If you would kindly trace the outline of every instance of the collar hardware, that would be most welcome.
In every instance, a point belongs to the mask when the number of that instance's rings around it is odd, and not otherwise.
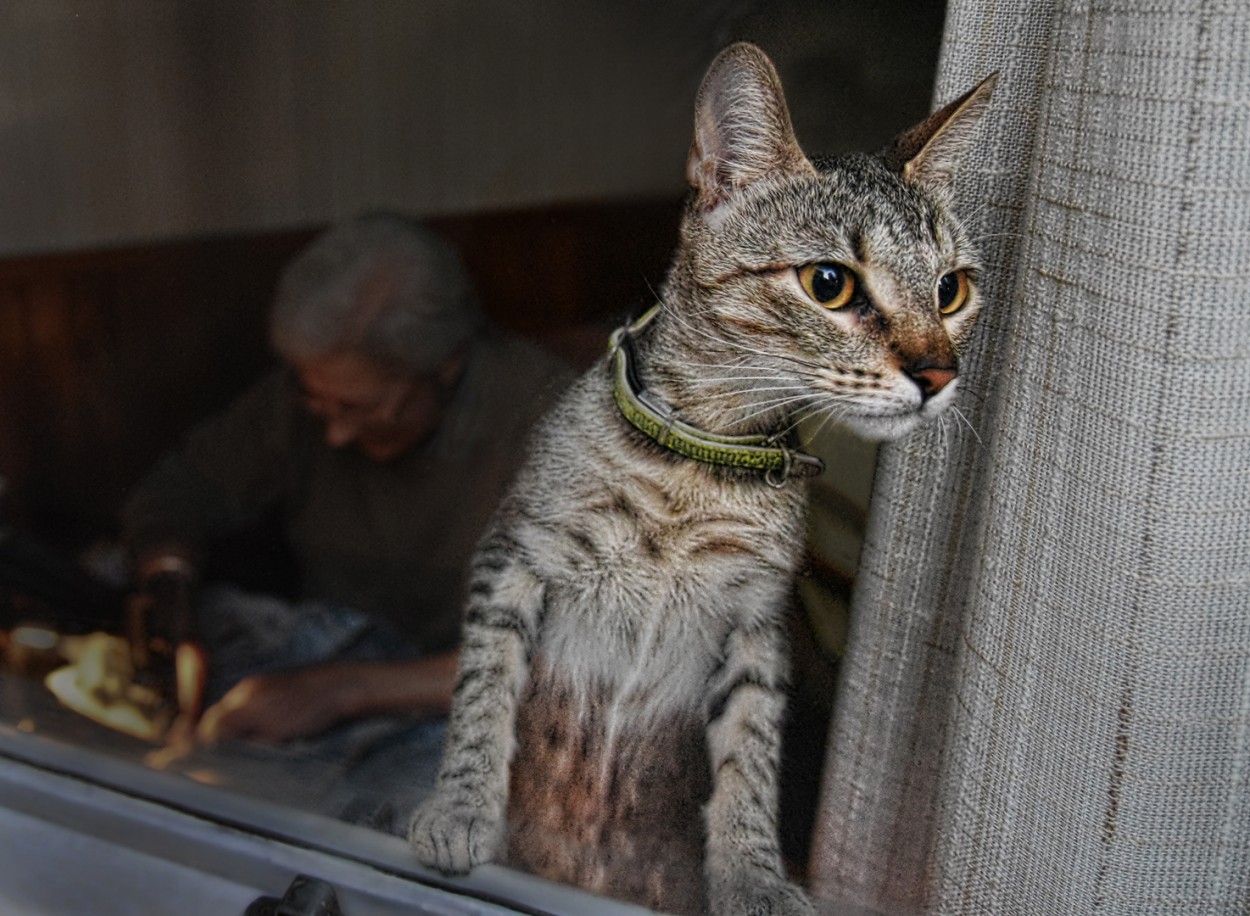
[[[792,477],[809,477],[820,473],[825,467],[818,458],[787,446],[779,435],[769,436],[760,435],[728,436],[707,432],[682,421],[673,407],[657,399],[640,384],[636,371],[633,338],[648,326],[661,307],[658,303],[632,323],[618,328],[610,337],[610,366],[614,399],[623,417],[660,446],[688,458],[708,464],[760,471],[769,485],[780,489]]]

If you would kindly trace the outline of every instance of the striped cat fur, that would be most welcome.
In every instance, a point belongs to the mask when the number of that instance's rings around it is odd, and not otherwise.
[[[810,913],[812,904],[785,874],[777,837],[777,777],[787,666],[782,617],[803,552],[806,490],[798,478],[780,485],[756,471],[701,463],[662,447],[624,419],[617,408],[606,358],[578,381],[537,428],[526,460],[472,561],[459,678],[437,790],[411,821],[410,840],[420,862],[452,874],[494,860],[660,910],[680,913],[751,914]],[[957,359],[977,311],[976,252],[950,207],[952,175],[988,102],[992,78],[902,135],[882,153],[812,161],[798,148],[775,68],[760,48],[738,43],[718,55],[699,90],[688,174],[692,188],[677,250],[654,320],[635,339],[637,372],[650,397],[673,407],[684,422],[722,435],[781,434],[806,417],[826,418],[878,439],[899,436],[948,407],[957,383]]]

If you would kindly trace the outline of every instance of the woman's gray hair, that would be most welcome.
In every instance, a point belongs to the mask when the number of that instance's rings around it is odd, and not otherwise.
[[[279,354],[289,361],[299,361],[350,352],[391,371],[415,374],[430,373],[480,330],[484,322],[475,294],[455,249],[431,230],[394,213],[371,213],[327,229],[293,260],[283,272],[270,317],[270,340]]]

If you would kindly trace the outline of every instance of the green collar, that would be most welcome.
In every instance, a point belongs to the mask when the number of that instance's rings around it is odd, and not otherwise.
[[[610,340],[610,364],[615,402],[626,420],[662,447],[692,459],[709,464],[760,471],[771,486],[780,487],[791,477],[806,477],[818,474],[825,468],[820,459],[786,446],[780,435],[725,436],[706,432],[679,420],[671,406],[655,400],[641,386],[636,374],[633,338],[649,324],[661,307],[658,303],[633,323],[614,330]]]

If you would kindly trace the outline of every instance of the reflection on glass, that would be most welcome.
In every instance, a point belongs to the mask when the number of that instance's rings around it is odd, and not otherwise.
[[[0,12],[0,78],[16,92],[0,113],[0,154],[7,168],[0,204],[0,514],[0,733],[62,743],[242,795],[397,833],[433,775],[453,665],[463,562],[524,445],[524,430],[569,376],[602,352],[608,329],[658,287],[674,240],[694,91],[708,59],[739,36],[764,44],[782,69],[805,146],[831,150],[870,147],[925,110],[942,5],[885,4],[648,2],[605,8],[562,1],[540,13],[489,1],[334,6],[292,3],[191,5],[143,1],[73,9],[18,3]],[[282,301],[281,279],[317,231],[381,204],[425,219],[455,250],[481,303],[466,333],[414,359],[286,337],[276,341],[281,366],[272,369],[270,308]],[[431,346],[442,334],[390,327],[384,339]],[[363,316],[386,297],[382,282],[353,308]],[[190,496],[177,511],[157,509],[175,491]],[[520,335],[561,354],[551,362]]]

